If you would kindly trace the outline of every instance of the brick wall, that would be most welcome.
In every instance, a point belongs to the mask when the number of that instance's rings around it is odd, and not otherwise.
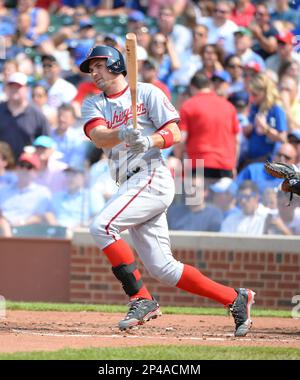
[[[245,250],[246,242],[243,250],[198,248],[188,249],[180,248],[173,250],[174,256],[180,261],[198,267],[204,274],[217,281],[233,287],[250,287],[257,292],[256,305],[261,307],[272,308],[291,308],[291,298],[295,295],[300,293],[300,254],[296,252],[283,252],[275,248],[271,250]],[[120,284],[113,275],[107,261],[102,252],[92,245],[81,245],[77,243],[72,247],[71,266],[70,302],[115,304],[123,304],[127,302],[127,298],[124,294]],[[158,282],[149,276],[138,259],[138,266],[142,273],[145,284],[162,305],[183,306],[217,306],[217,304],[201,297],[191,295],[176,288],[167,286]]]

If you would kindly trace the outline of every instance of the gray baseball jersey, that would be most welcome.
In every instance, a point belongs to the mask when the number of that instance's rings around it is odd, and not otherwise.
[[[110,160],[111,166],[115,165],[118,172],[122,172],[119,191],[112,197],[92,223],[90,231],[98,247],[103,249],[119,239],[122,231],[128,229],[135,249],[141,258],[145,266],[151,274],[167,284],[174,285],[180,280],[184,266],[174,258],[171,251],[166,216],[166,210],[173,200],[174,194],[174,182],[170,172],[165,166],[161,156],[160,149],[152,148],[143,154],[134,155],[125,144],[121,143],[111,149],[103,149]],[[128,87],[124,91],[111,97],[102,94],[91,97],[84,102],[82,109],[83,122],[86,128],[92,125],[103,125],[109,128],[116,128],[130,124],[132,119],[130,91]],[[138,123],[142,130],[143,135],[148,136],[171,122],[179,120],[178,113],[161,90],[150,84],[138,83],[137,102]],[[126,174],[140,165],[143,161],[144,167],[128,179]],[[115,170],[111,170],[112,175],[116,175]]]
[[[142,83],[139,82],[137,92],[137,111],[138,123],[142,130],[142,135],[149,136],[170,122],[179,120],[179,116],[176,110],[161,90],[152,84]],[[82,108],[82,116],[85,127],[90,123],[95,121],[107,127],[112,129],[131,124],[132,122],[131,99],[129,87],[128,87],[120,93],[110,97],[103,94],[93,96],[84,101]],[[112,177],[116,180],[116,173],[120,173],[117,179],[123,183],[125,174],[140,165],[141,159],[143,163],[149,164],[155,161],[162,161],[160,149],[153,148],[143,154],[132,154],[125,144],[124,142],[111,149],[103,149],[109,160]]]

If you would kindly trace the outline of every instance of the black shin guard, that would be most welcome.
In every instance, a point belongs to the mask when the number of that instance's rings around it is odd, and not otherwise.
[[[142,287],[143,283],[141,279],[137,281],[133,273],[137,268],[136,262],[134,262],[130,264],[120,264],[120,265],[116,267],[112,267],[112,270],[117,279],[121,282],[124,290],[126,294],[130,297],[134,296]]]

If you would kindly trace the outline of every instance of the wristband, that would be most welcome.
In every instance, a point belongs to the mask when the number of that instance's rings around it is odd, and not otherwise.
[[[171,147],[174,143],[174,137],[172,132],[168,129],[163,129],[157,132],[156,133],[160,135],[163,139],[164,140],[164,144],[163,149],[165,149]]]

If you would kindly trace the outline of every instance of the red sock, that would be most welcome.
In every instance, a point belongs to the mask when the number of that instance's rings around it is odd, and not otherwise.
[[[226,306],[231,305],[237,296],[236,291],[232,288],[225,286],[213,281],[205,276],[197,269],[189,265],[185,264],[183,272],[181,277],[179,281],[176,286],[177,287],[188,292],[202,296],[212,299]]]
[[[121,264],[132,264],[135,260],[134,255],[131,249],[127,243],[124,240],[120,239],[103,249],[104,254],[105,254],[113,267],[119,266]],[[130,297],[130,299],[139,298],[153,299],[146,287],[143,285],[141,289],[134,295]],[[141,274],[137,268],[133,273],[137,281],[141,279]]]

